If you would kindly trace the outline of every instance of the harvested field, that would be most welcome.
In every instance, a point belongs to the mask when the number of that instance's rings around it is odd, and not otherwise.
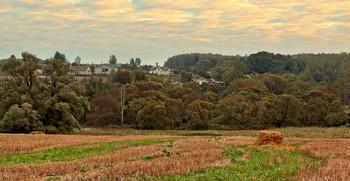
[[[256,143],[256,137],[238,136],[171,136],[165,135],[95,136],[73,135],[35,135],[13,134],[0,134],[0,180],[124,180],[244,180],[258,180],[262,178],[266,180],[349,180],[350,158],[350,139],[323,139],[283,138],[284,143],[297,148],[293,151],[271,147],[259,146],[252,147],[246,146]]]
[[[157,138],[169,138],[170,136],[153,135],[117,136],[99,136],[77,135],[39,135],[17,134],[0,134],[0,156],[16,154],[20,154],[38,151],[61,147],[66,147],[80,144],[89,143],[112,142],[123,141],[144,139]]]

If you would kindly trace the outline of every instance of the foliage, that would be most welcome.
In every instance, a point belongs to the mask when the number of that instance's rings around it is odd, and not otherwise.
[[[134,80],[137,81],[142,81],[146,80],[146,76],[143,70],[141,69],[139,69],[132,72],[132,73],[134,77]]]
[[[159,104],[155,101],[153,100],[149,100],[151,101],[147,101],[143,108],[137,113],[137,118],[139,123],[139,127],[143,129],[163,129],[166,124],[167,118],[166,120],[167,114],[167,112],[165,106],[161,104]]]
[[[188,105],[188,110],[187,110],[190,117],[188,123],[188,128],[191,129],[208,129],[208,122],[212,119],[214,115],[213,110],[215,105],[212,103],[205,101],[204,101],[197,100],[192,103]]]
[[[4,117],[0,122],[0,126],[1,130],[5,132],[16,133],[28,133],[32,131],[43,131],[43,126],[42,122],[38,119],[38,115],[37,111],[33,110],[31,105],[28,103],[23,103],[20,107],[16,104],[10,107],[8,111],[4,116]]]
[[[116,72],[113,76],[112,80],[113,82],[117,82],[123,84],[131,83],[132,79],[132,77],[130,73],[126,71],[120,71]]]
[[[117,63],[117,59],[115,55],[111,55],[109,60],[109,64],[116,64]]]
[[[87,114],[87,118],[88,124],[93,126],[100,127],[107,127],[110,125],[115,124],[120,122],[119,117],[120,107],[120,103],[118,99],[117,100],[117,96],[110,93],[104,95],[100,92],[97,92],[91,102],[91,109],[89,113]]]
[[[250,119],[253,112],[253,104],[243,96],[241,95],[232,95],[234,96],[229,96],[219,101],[217,106],[220,113],[225,115],[226,119],[225,123],[228,124],[237,124],[239,129],[247,128],[250,124],[251,126]]]
[[[56,51],[56,52],[53,58],[59,60],[60,60],[64,63],[67,63],[67,59],[65,54],[59,53],[61,52]]]
[[[23,122],[27,122],[34,125],[32,126],[24,126],[13,129],[16,132],[29,132],[39,128],[39,127],[51,125],[57,127],[59,131],[63,133],[72,131],[75,128],[80,128],[79,123],[84,117],[86,111],[89,110],[89,105],[87,99],[82,95],[85,93],[82,85],[74,82],[74,78],[72,75],[68,75],[69,70],[66,65],[62,60],[56,59],[48,60],[46,68],[46,79],[39,81],[36,75],[36,71],[39,66],[39,59],[36,57],[28,53],[22,53],[22,62],[14,58],[10,58],[3,66],[3,70],[9,73],[12,77],[12,78],[1,92],[0,94],[4,96],[11,96],[11,98],[1,97],[1,119],[6,122],[10,118],[15,118],[9,115],[12,112],[19,112],[24,111],[25,113],[20,113],[18,118]],[[11,126],[16,124],[7,124]],[[26,117],[22,115],[26,113]]]
[[[183,70],[184,71],[181,71],[180,75],[181,73],[181,81],[184,82],[190,81],[192,79],[193,75],[191,72],[187,72]]]

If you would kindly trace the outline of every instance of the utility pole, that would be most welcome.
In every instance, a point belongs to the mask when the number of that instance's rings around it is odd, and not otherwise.
[[[126,98],[125,93],[124,86],[122,86],[120,90],[121,95],[120,93],[121,98],[120,96],[121,106],[121,127],[123,127],[124,121],[124,117],[125,101],[125,96]]]

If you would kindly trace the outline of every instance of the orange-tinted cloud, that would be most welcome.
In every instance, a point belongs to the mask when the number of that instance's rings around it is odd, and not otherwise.
[[[0,28],[0,33],[9,36],[0,36],[0,42],[6,43],[6,51],[11,51],[17,48],[23,50],[27,48],[33,49],[29,45],[36,42],[39,47],[33,51],[43,52],[50,48],[54,50],[64,46],[66,51],[74,51],[74,56],[80,52],[97,51],[100,55],[107,52],[120,51],[121,56],[130,56],[136,54],[146,54],[150,61],[158,52],[162,60],[176,52],[200,51],[229,54],[234,53],[251,53],[258,50],[278,51],[291,53],[317,51],[346,51],[345,47],[350,46],[350,1],[338,0],[268,0],[264,1],[256,0],[193,0],[189,1],[159,0],[51,0],[45,1],[35,0],[0,1]],[[13,46],[12,42],[17,42],[18,46]],[[0,49],[0,53],[6,53],[4,49]],[[89,58],[94,61],[97,56]],[[92,56],[88,52],[86,56]]]

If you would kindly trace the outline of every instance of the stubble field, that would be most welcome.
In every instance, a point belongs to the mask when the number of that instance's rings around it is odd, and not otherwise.
[[[306,128],[291,128],[278,130],[286,135],[285,143],[296,147],[296,151],[291,151],[268,147],[253,147],[249,145],[254,143],[257,131],[223,132],[207,131],[205,136],[199,132],[170,132],[162,131],[150,132],[146,135],[114,135],[118,130],[109,131],[110,135],[37,135],[15,134],[0,134],[0,180],[350,180],[350,139],[345,139],[348,135],[345,128],[336,128],[332,131],[325,129],[323,137],[319,136],[319,128],[309,128],[309,137],[305,134],[296,135],[290,134]],[[138,133],[135,131],[121,130],[120,133]],[[339,135],[339,131],[345,131],[344,136]]]

